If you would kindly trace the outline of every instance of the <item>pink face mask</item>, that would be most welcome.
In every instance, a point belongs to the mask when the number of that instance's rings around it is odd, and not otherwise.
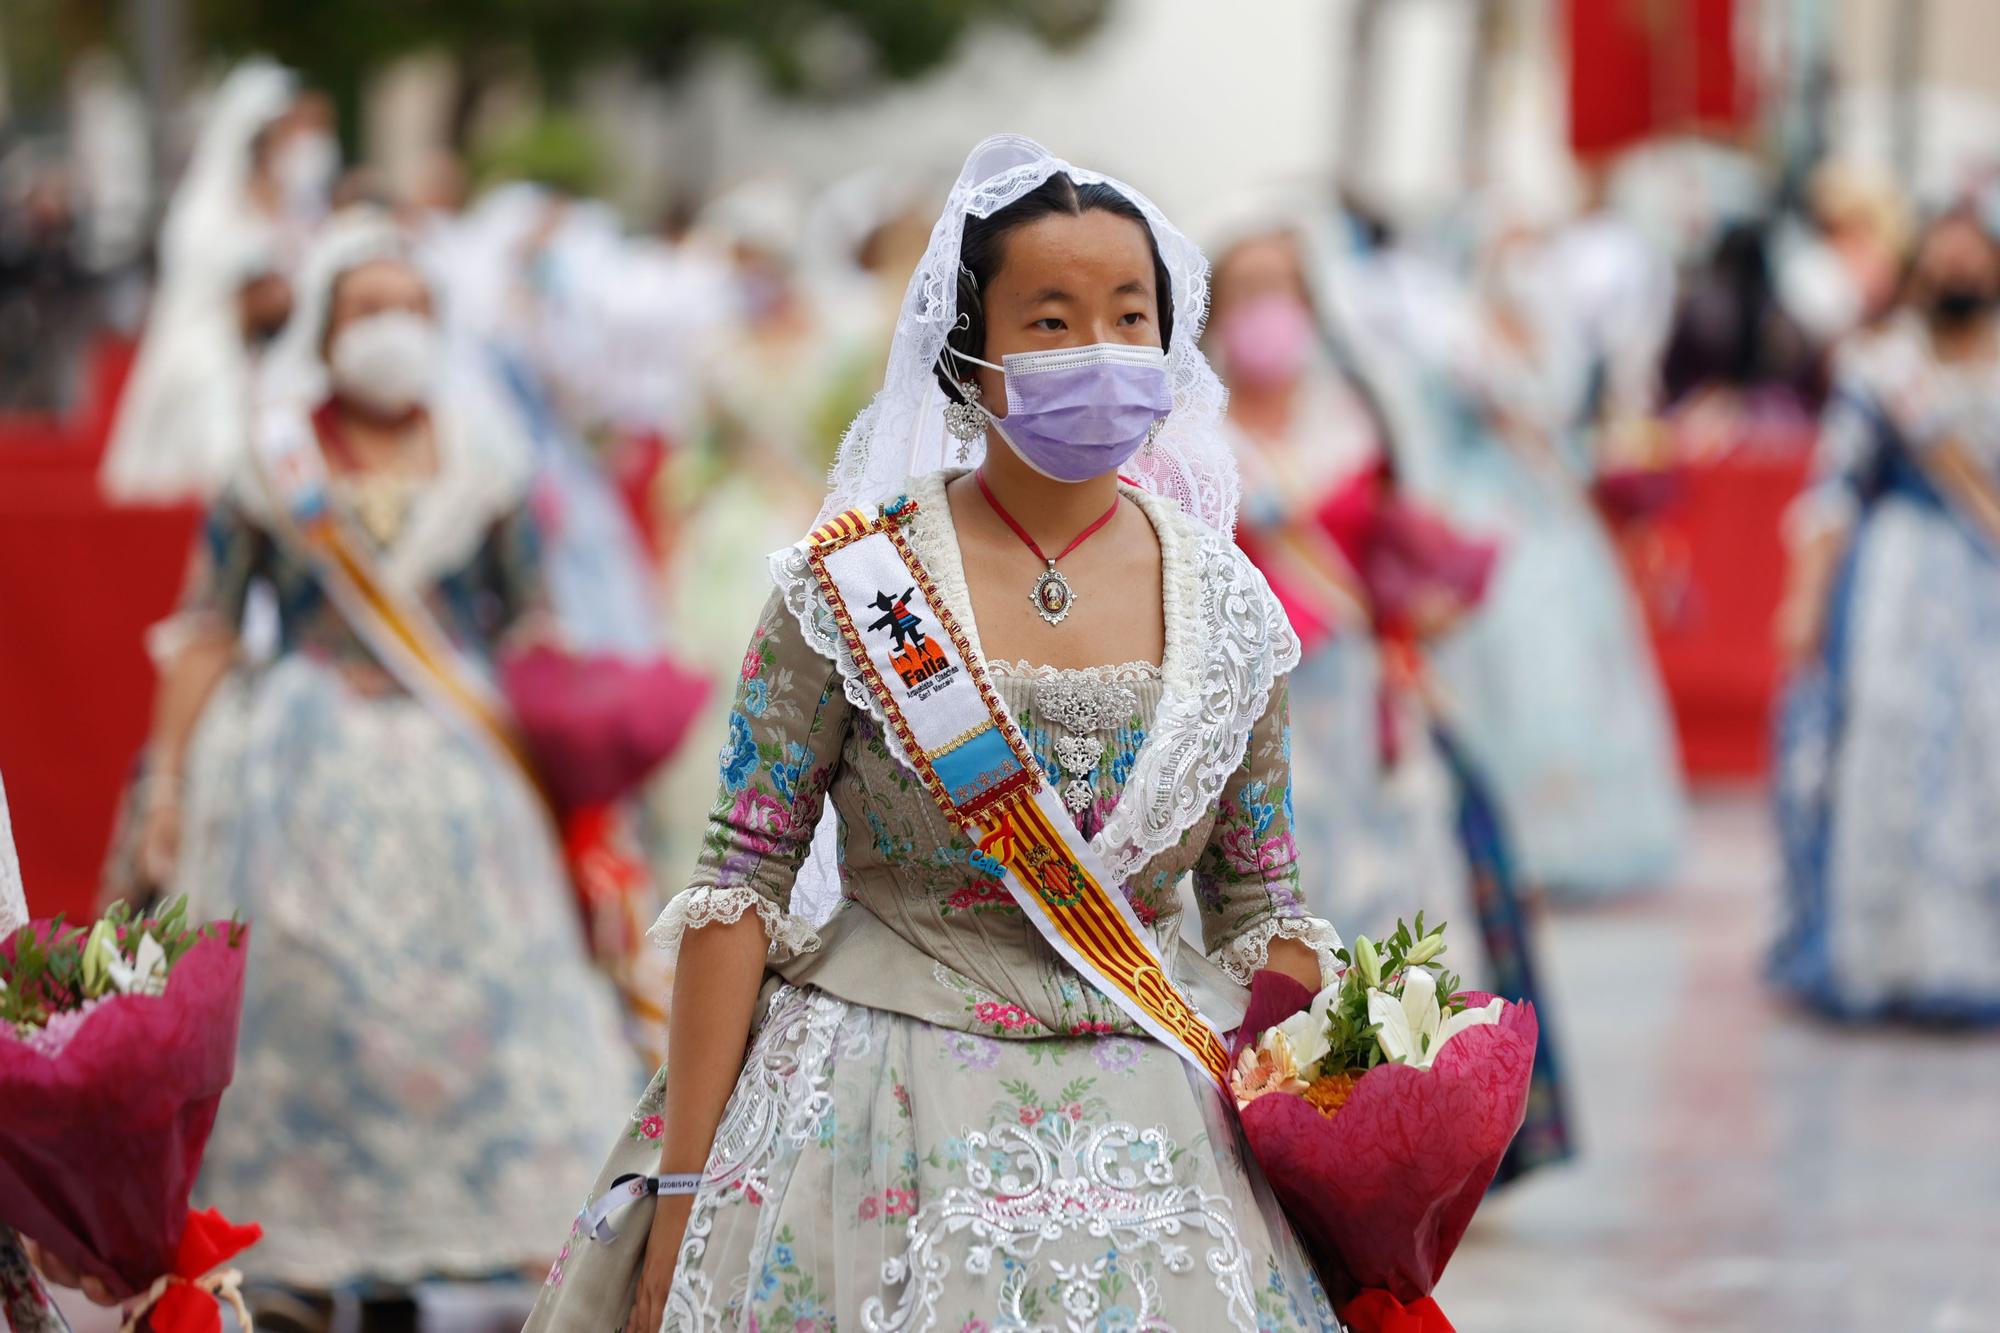
[[[1216,330],[1231,381],[1249,387],[1266,388],[1281,387],[1295,381],[1303,372],[1312,344],[1314,330],[1310,311],[1297,297],[1275,293],[1257,297],[1231,308]]]

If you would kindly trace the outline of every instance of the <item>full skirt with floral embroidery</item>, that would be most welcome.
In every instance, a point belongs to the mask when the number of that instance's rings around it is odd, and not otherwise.
[[[843,1001],[813,988],[782,985],[769,996],[694,1201],[663,1323],[663,1330],[958,1330],[1338,1330],[1326,1296],[1240,1140],[1233,1109],[1165,1047],[1146,1039],[1112,1036],[998,1040]],[[644,1255],[650,1205],[640,1203],[612,1219],[616,1238],[596,1241],[574,1227],[527,1327],[528,1333],[619,1328],[628,1313]],[[619,1176],[658,1170],[664,1072],[641,1099],[591,1194],[592,1201]]]
[[[567,1219],[563,1200],[644,1074],[624,1040],[614,994],[589,961],[552,839],[527,787],[503,762],[412,698],[360,696],[335,670],[293,653],[264,670],[233,676],[206,709],[192,748],[178,885],[207,916],[239,912],[254,924],[235,1080],[218,1111],[195,1201],[264,1224],[265,1238],[243,1262],[252,1278],[321,1290],[370,1279],[399,1284],[435,1275],[482,1275],[546,1263]]]

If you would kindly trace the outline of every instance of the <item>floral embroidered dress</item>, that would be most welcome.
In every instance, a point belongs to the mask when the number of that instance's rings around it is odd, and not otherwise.
[[[400,1284],[434,1275],[482,1276],[548,1260],[570,1215],[561,1199],[616,1119],[604,1109],[642,1085],[607,981],[590,965],[547,819],[520,773],[394,682],[330,602],[308,563],[274,536],[262,493],[247,478],[218,501],[204,529],[181,611],[155,639],[235,631],[255,584],[270,588],[278,610],[278,649],[268,662],[238,666],[211,696],[189,745],[181,850],[174,886],[208,916],[239,912],[254,925],[235,1081],[219,1107],[195,1202],[263,1223],[266,1235],[243,1265],[253,1279],[320,1291],[368,1280]],[[494,485],[491,460],[449,425],[440,430],[441,473],[433,478],[335,477],[330,500],[350,514],[387,580],[423,604],[474,661],[544,601],[533,527],[514,487]]]
[[[759,914],[769,934],[773,980],[696,1196],[664,1322],[665,1329],[1337,1329],[1326,1298],[1243,1147],[1225,1097],[1137,1028],[1053,952],[890,750],[798,548],[773,559],[778,584],[745,657],[708,844],[691,886],[670,904],[654,933],[669,948],[689,926]],[[1274,937],[1306,940],[1329,966],[1335,932],[1300,908],[1291,837],[1286,672],[1297,644],[1262,579],[1229,542],[1150,494],[1127,489],[1160,534],[1168,646],[1164,662],[1071,673],[993,662],[993,680],[1057,789],[1205,1010],[1225,1024]],[[603,1330],[625,1318],[644,1251],[645,1217],[634,1209],[608,1243],[572,1233],[529,1328]],[[940,474],[910,483],[919,509],[905,531],[977,652],[977,635]],[[794,883],[827,802],[838,814],[841,903],[819,926],[793,910]],[[664,1072],[640,1102],[591,1197],[621,1174],[657,1170]],[[1182,941],[1181,879],[1192,872],[1205,954]]]

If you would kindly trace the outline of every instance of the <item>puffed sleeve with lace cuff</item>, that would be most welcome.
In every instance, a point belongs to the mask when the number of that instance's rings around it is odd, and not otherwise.
[[[700,859],[687,887],[669,902],[648,937],[672,953],[686,930],[710,924],[734,922],[753,910],[764,924],[772,963],[818,949],[820,941],[812,924],[791,911],[794,882],[807,856],[848,727],[850,707],[835,666],[808,646],[780,594],[772,594],[741,663],[720,761],[720,784]]]
[[[1194,869],[1194,884],[1207,956],[1238,982],[1246,985],[1255,971],[1267,965],[1271,940],[1279,938],[1298,939],[1318,955],[1324,981],[1330,982],[1338,964],[1332,953],[1342,944],[1332,924],[1306,913],[1299,892],[1299,874],[1292,825],[1288,682],[1281,678],[1274,686],[1266,711],[1253,727],[1243,762],[1224,787],[1213,832]]]

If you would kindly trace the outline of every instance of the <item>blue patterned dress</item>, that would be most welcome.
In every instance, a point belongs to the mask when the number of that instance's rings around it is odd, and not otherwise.
[[[1488,348],[1491,360],[1431,384],[1432,431],[1412,432],[1399,462],[1410,493],[1439,509],[1464,531],[1501,540],[1500,561],[1484,602],[1434,657],[1451,699],[1458,738],[1494,787],[1524,880],[1561,898],[1590,899],[1661,886],[1676,867],[1685,826],[1685,795],[1665,697],[1639,613],[1606,530],[1587,498],[1567,394],[1543,366]],[[1509,438],[1495,422],[1502,409],[1515,420],[1535,423],[1540,445]]]
[[[1783,989],[1834,1017],[2000,1023],[2000,656],[2000,551],[1929,479],[1925,455],[1937,439],[1952,438],[2000,485],[2000,365],[1991,362],[1944,371],[1932,365],[1924,331],[1910,323],[1892,329],[1848,358],[1823,424],[1815,482],[1799,515],[1807,522],[1837,524],[1848,533],[1845,559],[1831,597],[1820,654],[1790,681],[1780,711],[1776,794],[1786,882],[1786,922],[1773,954],[1774,977]],[[1929,428],[1913,434],[1886,407],[1913,375],[1934,381]]]

